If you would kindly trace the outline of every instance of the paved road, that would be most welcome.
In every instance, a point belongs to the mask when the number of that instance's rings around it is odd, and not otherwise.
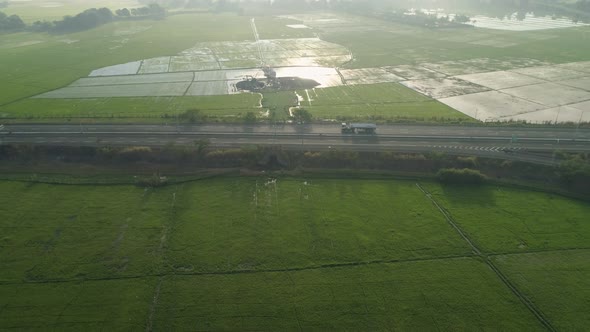
[[[339,124],[305,125],[281,125],[277,126],[263,125],[229,125],[225,124],[191,125],[177,125],[171,123],[167,125],[116,125],[110,124],[96,125],[61,124],[39,125],[5,125],[3,131],[24,132],[83,132],[87,133],[98,132],[147,132],[151,133],[162,132],[173,132],[202,133],[206,134],[219,133],[300,134],[340,134],[340,128]],[[378,129],[378,136],[404,135],[415,136],[425,135],[432,136],[495,137],[511,138],[514,134],[516,138],[534,137],[539,138],[565,138],[590,139],[590,129],[560,128],[554,128],[550,127],[544,128],[533,127],[529,128],[501,127],[455,126],[407,125],[380,125]]]
[[[590,152],[590,130],[586,129],[450,126],[399,125],[379,126],[377,135],[341,135],[339,125],[289,125],[279,126],[257,125],[180,125],[86,125],[52,124],[50,125],[5,125],[0,128],[0,143],[26,143],[48,145],[127,145],[160,146],[172,143],[179,144],[193,144],[196,140],[207,138],[213,146],[224,147],[237,147],[249,145],[274,145],[290,149],[315,150],[342,149],[360,151],[386,151],[417,152],[440,151],[461,155],[475,155],[528,161],[553,165],[554,160],[545,153],[556,150]]]

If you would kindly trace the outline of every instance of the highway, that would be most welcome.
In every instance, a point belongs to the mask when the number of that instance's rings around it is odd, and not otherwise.
[[[285,149],[312,150],[327,150],[332,149],[362,151],[424,152],[437,151],[460,155],[474,155],[519,160],[549,164],[555,163],[548,153],[556,150],[582,152],[590,152],[590,129],[564,128],[465,126],[395,125],[379,125],[376,135],[341,134],[339,124],[287,125],[244,125],[218,124],[196,125],[140,125],[98,124],[94,125],[68,124],[0,124],[0,144],[26,143],[30,144],[49,145],[100,146],[104,145],[121,146],[129,145],[148,146],[162,146],[173,143],[178,145],[191,144],[198,140],[207,139],[213,147],[236,147],[258,145],[279,146]]]

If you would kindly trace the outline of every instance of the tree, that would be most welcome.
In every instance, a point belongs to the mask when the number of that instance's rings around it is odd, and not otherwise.
[[[487,179],[487,177],[479,171],[477,170],[465,168],[464,169],[444,168],[437,171],[437,177],[439,181],[443,183],[458,184],[480,184],[484,183]]]
[[[26,26],[26,25],[19,16],[15,15],[8,16],[4,13],[0,11],[0,31],[7,31],[12,32],[19,31],[23,30]]]
[[[297,109],[292,112],[294,121],[299,124],[311,122],[312,118],[312,116],[310,112],[305,109],[301,108]]]
[[[36,21],[32,24],[31,28],[33,31],[38,32],[46,32],[51,30],[54,26],[51,22],[45,21]]]
[[[184,112],[185,113],[180,114],[180,118],[192,124],[201,122],[202,121],[204,117],[199,109],[189,109]]]
[[[196,147],[198,156],[199,155],[200,157],[204,152],[210,145],[211,143],[209,139],[205,138],[203,139],[195,140],[194,143]]]
[[[131,16],[130,10],[126,8],[122,8],[115,11],[115,14],[120,17],[127,17]]]
[[[252,112],[247,112],[244,117],[244,122],[247,123],[255,123],[257,119],[255,114]]]

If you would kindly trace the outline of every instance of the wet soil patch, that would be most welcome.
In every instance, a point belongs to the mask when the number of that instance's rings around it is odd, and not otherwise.
[[[259,92],[270,91],[286,91],[304,89],[311,89],[321,85],[316,80],[296,77],[278,77],[272,80],[268,79],[255,79],[248,78],[236,83],[236,89],[244,91],[255,91]]]

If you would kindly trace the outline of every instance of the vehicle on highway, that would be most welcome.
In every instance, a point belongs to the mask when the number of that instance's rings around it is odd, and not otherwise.
[[[376,133],[377,125],[373,123],[342,123],[341,133],[352,134],[374,134]]]

